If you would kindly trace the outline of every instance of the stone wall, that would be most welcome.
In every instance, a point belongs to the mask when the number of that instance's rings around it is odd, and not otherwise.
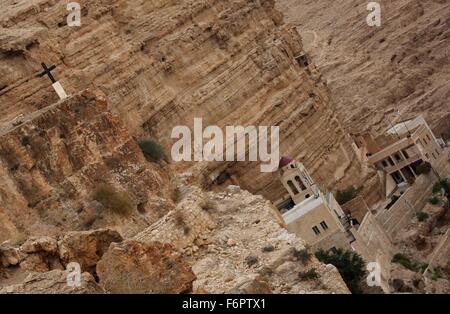
[[[445,177],[449,178],[450,176],[450,147],[446,147],[448,148],[445,148],[439,159],[437,163],[436,170],[441,177]]]
[[[419,176],[413,185],[409,187],[399,199],[395,203],[390,209],[383,209],[376,215],[376,219],[391,238],[395,236],[397,232],[407,225],[412,217],[423,208],[430,198],[432,194],[432,189],[435,182],[437,182],[437,177],[431,172],[428,174]]]
[[[361,223],[361,224],[357,230],[352,229],[352,232],[357,240],[352,243],[352,247],[360,254],[367,263],[377,262],[381,268],[381,273],[382,287],[385,292],[389,292],[389,287],[388,282],[390,278],[391,264],[392,257],[394,253],[394,249],[391,238],[389,236],[384,230],[377,220],[375,216],[368,212]]]
[[[442,237],[441,241],[437,245],[432,254],[430,259],[428,269],[424,272],[429,274],[435,267],[440,267],[447,272],[450,270],[450,263],[449,259],[450,253],[450,228]]]
[[[356,219],[360,224],[361,224],[364,218],[369,210],[369,208],[365,200],[362,196],[358,196],[341,206],[344,212],[352,214],[352,218]]]

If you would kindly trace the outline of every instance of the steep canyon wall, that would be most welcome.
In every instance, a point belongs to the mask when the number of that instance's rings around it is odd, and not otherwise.
[[[6,125],[19,114],[27,114],[55,103],[57,99],[47,79],[34,77],[42,62],[58,65],[54,73],[70,94],[89,88],[96,94],[107,99],[112,112],[121,118],[132,136],[157,138],[169,152],[173,142],[170,138],[172,128],[177,125],[192,126],[194,117],[202,118],[204,125],[260,125],[279,125],[281,153],[291,155],[304,163],[323,188],[343,188],[353,184],[360,185],[365,174],[355,156],[349,139],[337,119],[329,90],[314,65],[303,67],[294,59],[303,50],[301,38],[295,29],[283,23],[282,15],[274,9],[274,0],[246,1],[203,0],[165,1],[131,1],[115,0],[79,1],[82,7],[81,27],[68,27],[65,22],[67,13],[64,2],[48,0],[5,2],[8,6],[0,15],[0,124]],[[275,173],[262,174],[258,163],[211,163],[203,166],[203,174],[225,169],[236,177],[242,187],[275,200],[284,193]]]

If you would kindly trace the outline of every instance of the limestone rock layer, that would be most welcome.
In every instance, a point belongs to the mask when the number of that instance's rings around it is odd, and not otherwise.
[[[70,95],[89,88],[107,100],[113,113],[118,114],[133,137],[155,137],[170,153],[172,128],[178,125],[192,126],[194,117],[203,119],[204,125],[217,125],[222,128],[228,125],[280,126],[280,154],[289,154],[306,164],[314,178],[325,188],[347,187],[352,184],[358,185],[365,174],[356,160],[348,138],[337,119],[327,86],[313,65],[302,67],[295,59],[303,50],[301,38],[293,28],[283,23],[281,13],[275,10],[273,0],[241,1],[212,0],[154,1],[132,1],[118,0],[80,1],[82,8],[81,27],[67,27],[66,22],[66,6],[56,0],[7,2],[7,9],[0,13],[1,36],[0,41],[0,124],[5,125],[20,114],[27,114],[55,103],[58,99],[47,79],[33,76],[40,70],[40,63],[58,64],[54,73]],[[242,187],[275,201],[284,192],[274,173],[261,173],[257,162],[239,162],[202,165],[206,177],[213,171],[225,171],[237,178]]]

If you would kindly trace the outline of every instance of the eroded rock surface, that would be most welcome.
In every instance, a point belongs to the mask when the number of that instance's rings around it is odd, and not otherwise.
[[[348,289],[334,266],[321,264],[305,246],[303,241],[283,228],[276,209],[260,196],[256,196],[232,186],[227,191],[219,194],[202,192],[197,188],[185,188],[185,196],[174,211],[169,213],[162,220],[136,236],[137,240],[150,243],[155,240],[165,243],[174,243],[192,266],[193,271],[197,277],[193,284],[194,291],[207,291],[211,293],[223,293],[230,292],[243,293],[251,291],[261,293],[349,293]],[[317,272],[317,279],[299,280],[299,274],[313,269]],[[183,214],[181,222],[177,223],[174,217],[178,210]],[[201,228],[193,228],[186,231],[185,226],[201,225]]]
[[[112,243],[120,242],[123,240],[120,234],[114,230],[104,229],[99,230],[75,232],[69,232],[65,235],[52,237],[46,236],[29,238],[22,244],[15,244],[7,241],[0,245],[0,287],[7,287],[21,282],[24,286],[19,289],[28,289],[31,282],[44,280],[51,282],[56,280],[55,284],[59,285],[59,278],[63,274],[55,272],[47,276],[34,275],[37,273],[47,273],[56,270],[63,271],[67,269],[70,263],[77,263],[80,267],[80,272],[88,272],[93,275],[96,275],[95,270],[97,263],[102,257]],[[41,293],[46,293],[45,288]],[[29,281],[27,276],[31,276]]]
[[[438,136],[444,135],[450,138],[450,107],[447,100],[450,95],[448,63],[450,65],[450,54],[448,48],[450,44],[450,3],[444,0],[428,1],[404,0],[376,1],[381,4],[381,27],[369,27],[365,21],[369,13],[367,6],[370,1],[362,0],[344,0],[340,1],[318,0],[276,0],[277,8],[285,14],[285,21],[296,25],[303,39],[305,49],[310,55],[327,81],[337,106],[338,115],[347,130],[356,134],[365,130],[381,131],[392,123],[423,114]]]
[[[66,271],[60,270],[51,270],[53,271],[42,273],[34,273],[29,275],[24,281],[25,282],[19,284],[10,286],[0,289],[0,294],[87,294],[104,293],[104,290],[96,283],[94,277],[88,273],[81,274],[80,286],[69,286],[67,283],[67,278],[70,274]]]
[[[134,240],[127,240],[121,243],[111,245],[109,249],[102,258],[97,265],[97,273],[100,279],[100,284],[108,291],[112,293],[165,293],[174,294],[192,292],[192,283],[195,277],[188,264],[182,259],[180,254],[175,251],[171,245],[156,242],[150,243],[144,243]]]
[[[171,205],[167,199],[159,208],[151,200],[158,195],[164,197],[170,187],[167,183],[163,185],[165,175],[157,166],[146,161],[136,141],[129,134],[121,120],[110,112],[106,102],[86,91],[24,117],[21,126],[8,126],[0,130],[0,175],[2,179],[0,183],[0,219],[1,223],[12,227],[7,230],[0,230],[0,240],[10,239],[22,234],[43,235],[50,235],[70,230],[81,230],[101,228],[111,226],[120,226],[124,234],[132,234],[157,220]],[[109,184],[119,191],[124,191],[130,196],[132,209],[127,217],[111,211],[93,200],[93,194],[98,184]]]
[[[181,125],[193,126],[193,118],[202,118],[204,126],[216,125],[224,129],[226,125],[280,126],[280,151],[303,162],[318,182],[331,189],[361,184],[368,171],[362,169],[351,147],[351,142],[336,116],[333,100],[324,81],[314,67],[302,66],[296,59],[303,51],[301,37],[292,27],[282,23],[282,14],[274,8],[275,0],[246,1],[204,0],[162,1],[157,2],[120,0],[79,1],[83,10],[81,27],[67,27],[65,20],[67,13],[65,4],[49,0],[35,2],[23,1],[13,6],[11,1],[5,1],[7,9],[0,12],[0,23],[6,34],[0,40],[7,50],[0,58],[0,125],[5,125],[21,114],[27,114],[55,103],[58,99],[47,79],[34,77],[42,62],[58,64],[55,74],[70,95],[89,88],[107,100],[113,112],[119,115],[131,134],[136,137],[153,137],[163,144],[168,152],[174,140],[170,138],[173,127]],[[275,201],[284,191],[273,173],[261,173],[258,162],[204,164],[197,176],[200,181],[210,181],[210,175],[223,173],[235,177],[243,188]]]

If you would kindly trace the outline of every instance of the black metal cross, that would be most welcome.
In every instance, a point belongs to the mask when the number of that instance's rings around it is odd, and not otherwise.
[[[56,65],[53,65],[48,68],[46,64],[45,63],[41,63],[42,67],[44,68],[43,72],[39,73],[38,76],[41,77],[45,76],[46,74],[49,77],[52,82],[52,83],[56,83],[56,79],[53,76],[51,72],[53,70],[56,68]]]

